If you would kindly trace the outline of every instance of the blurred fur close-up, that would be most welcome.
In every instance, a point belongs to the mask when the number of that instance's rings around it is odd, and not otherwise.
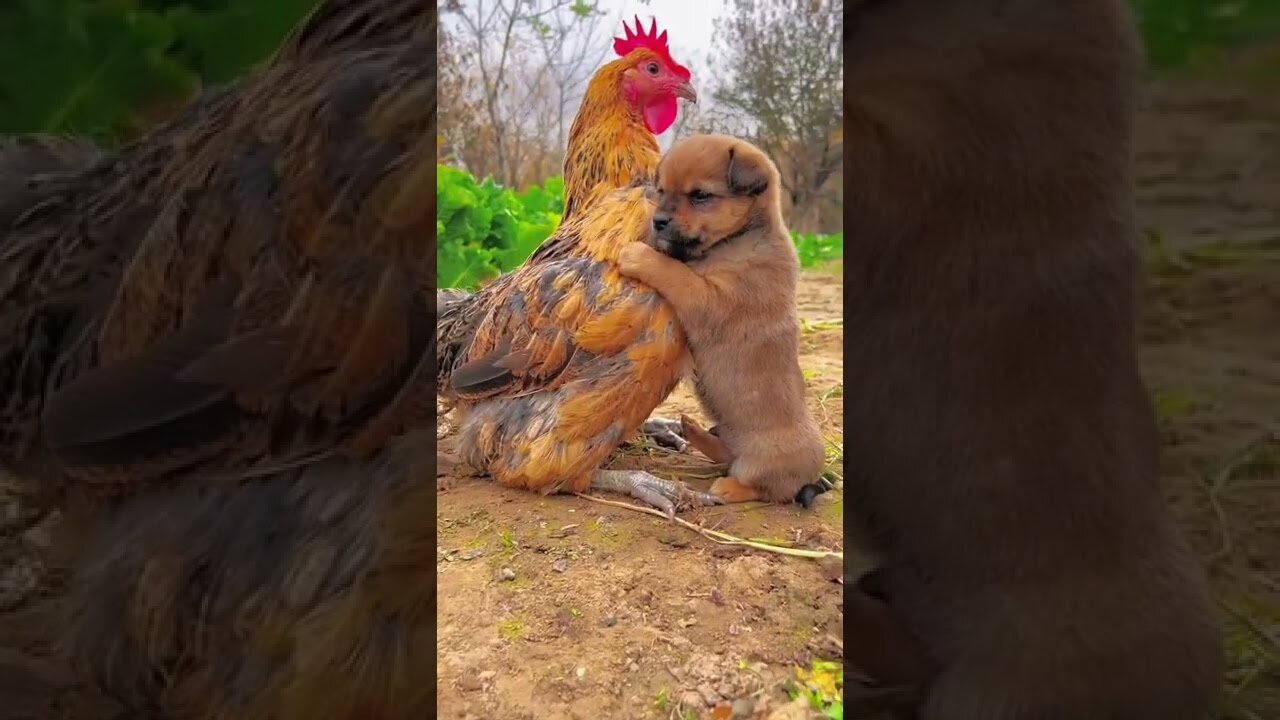
[[[0,716],[16,718],[419,718],[429,714],[433,688],[421,680],[434,666],[433,524],[434,488],[417,480],[429,471],[434,316],[429,157],[435,90],[433,9],[419,0],[327,0],[280,15],[246,13],[249,4],[216,7],[98,2],[23,3],[0,10],[6,32],[2,124],[14,133],[0,148],[0,460],[6,471]],[[257,22],[273,28],[267,37],[233,28]],[[218,54],[221,42],[253,44]]]

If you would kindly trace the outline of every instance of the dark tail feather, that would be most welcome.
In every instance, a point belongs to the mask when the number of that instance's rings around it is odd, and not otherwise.
[[[471,297],[473,293],[464,290],[454,289],[436,289],[437,317],[442,317]]]
[[[105,157],[106,153],[85,140],[60,136],[36,136],[32,135],[0,139],[0,238],[9,230],[13,222],[41,198],[44,176],[54,173],[78,172],[86,169]]]
[[[457,359],[470,342],[471,334],[474,331],[472,313],[468,312],[474,293],[457,289],[436,289],[437,316],[436,337],[436,353],[437,393],[448,397],[449,380]]]
[[[33,217],[32,211],[71,191],[79,174],[101,160],[107,154],[84,141],[56,136],[0,137],[0,267],[22,267],[48,251],[53,240],[47,230],[23,222]],[[5,308],[0,317],[0,368],[6,368],[0,375],[0,463],[22,454],[35,436],[40,401],[52,356],[57,353],[59,340],[47,333],[65,331],[66,320],[56,312],[46,313],[42,305],[56,302],[26,291],[31,278],[0,271],[0,305]]]

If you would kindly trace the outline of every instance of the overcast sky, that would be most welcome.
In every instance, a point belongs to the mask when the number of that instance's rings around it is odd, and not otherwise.
[[[713,20],[721,15],[725,8],[725,0],[651,0],[647,5],[635,0],[601,0],[600,7],[612,16],[622,13],[630,23],[636,14],[647,24],[655,17],[660,27],[668,30],[668,43],[672,50],[673,57],[683,62],[680,51],[690,51],[700,63],[706,62],[706,55],[712,47]],[[621,34],[620,24],[616,31]]]

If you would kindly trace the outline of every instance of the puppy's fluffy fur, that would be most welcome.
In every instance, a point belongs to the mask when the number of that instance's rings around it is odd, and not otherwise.
[[[729,474],[715,483],[711,492],[732,503],[761,498],[775,502],[790,502],[804,485],[816,483],[824,462],[823,442],[817,425],[805,403],[805,388],[798,360],[798,326],[795,299],[799,260],[781,215],[778,170],[763,152],[743,140],[721,135],[698,135],[683,140],[671,148],[658,167],[651,244],[635,243],[622,250],[620,272],[655,288],[672,306],[686,333],[694,362],[697,394],[707,414],[717,422],[718,441],[686,422],[690,442],[714,459],[729,463]]]
[[[927,720],[1204,720],[1220,682],[1222,652],[1205,575],[1164,505],[1157,473],[1158,440],[1151,403],[1137,368],[1135,323],[1139,271],[1129,162],[1139,49],[1127,3],[1117,0],[896,0],[857,4],[849,28],[846,95],[846,284],[851,310],[844,323],[853,352],[845,360],[848,511],[881,563],[869,593],[880,596],[923,644],[939,668],[911,717]]]

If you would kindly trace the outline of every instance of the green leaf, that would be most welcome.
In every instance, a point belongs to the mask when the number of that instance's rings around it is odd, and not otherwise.
[[[320,0],[8,0],[0,8],[0,104],[0,133],[52,132],[91,135],[108,142],[132,136],[169,115],[193,96],[200,86],[227,82],[270,55],[287,33]]]
[[[563,179],[553,177],[518,194],[488,178],[478,181],[464,170],[437,164],[437,264],[441,287],[472,288],[487,279],[520,266],[558,228],[563,207]]]

